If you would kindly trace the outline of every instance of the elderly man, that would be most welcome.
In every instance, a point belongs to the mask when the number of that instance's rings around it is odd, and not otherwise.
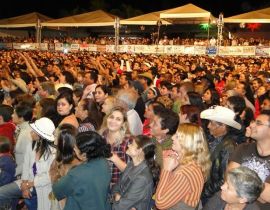
[[[224,176],[226,169],[229,157],[233,152],[236,145],[234,137],[231,133],[229,127],[232,127],[237,129],[241,129],[241,125],[235,121],[235,114],[232,110],[225,107],[219,106],[213,106],[206,110],[201,113],[201,118],[209,120],[208,128],[210,133],[215,139],[210,143],[209,147],[210,147],[212,166],[210,176],[204,187],[202,195],[202,202],[204,206],[208,199],[212,197],[215,193],[219,191],[221,186],[224,182]]]
[[[262,210],[270,210],[270,110],[262,111],[262,112],[250,125],[247,129],[246,136],[255,139],[256,141],[252,143],[243,144],[239,146],[230,158],[230,161],[228,167],[228,171],[234,168],[241,166],[245,166],[257,172],[260,177],[265,184],[265,187],[258,200]]]

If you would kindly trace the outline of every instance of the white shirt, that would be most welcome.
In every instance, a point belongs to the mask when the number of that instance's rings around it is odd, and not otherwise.
[[[127,112],[127,119],[129,127],[129,129],[132,135],[138,136],[136,135],[141,135],[143,131],[143,125],[139,116],[137,112],[133,109]]]

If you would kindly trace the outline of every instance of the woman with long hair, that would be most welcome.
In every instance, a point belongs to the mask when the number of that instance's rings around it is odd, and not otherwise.
[[[120,177],[122,171],[124,171],[126,167],[126,163],[130,161],[130,157],[126,154],[126,151],[131,140],[130,141],[130,136],[128,134],[128,125],[127,120],[126,111],[124,108],[120,107],[114,107],[105,119],[104,126],[105,127],[101,128],[100,133],[106,139],[107,143],[111,145],[112,151],[112,156],[109,160],[112,176],[111,185],[113,185],[117,183]]]
[[[186,123],[180,125],[177,131],[172,138],[173,142],[172,149],[175,152],[164,157],[164,167],[161,172],[160,180],[156,192],[156,205],[158,209],[196,209],[199,202],[203,187],[204,184],[208,178],[211,164],[207,141],[201,127],[190,123]]]
[[[53,123],[50,119],[44,117],[39,119],[29,125],[32,129],[31,135],[33,142],[32,148],[30,144],[27,149],[24,161],[22,177],[21,178],[22,182],[20,188],[26,204],[29,210],[30,209],[46,210],[50,209],[50,204],[48,196],[52,189],[50,176],[48,172],[53,161],[55,157],[56,151],[54,143],[54,135],[55,127]]]
[[[63,92],[57,97],[56,102],[56,107],[59,118],[59,125],[66,123],[70,124],[77,128],[79,127],[79,124],[75,116],[74,111],[75,111],[75,107],[72,94],[71,94],[68,92]]]
[[[129,145],[126,153],[131,157],[132,161],[128,163],[126,168],[123,173],[118,183],[113,187],[112,192],[114,203],[113,201],[112,210],[124,210],[134,208],[137,210],[151,210],[151,198],[154,192],[155,187],[158,181],[160,168],[157,164],[154,159],[155,155],[155,143],[150,138],[146,136],[141,135],[133,138],[132,144]]]
[[[94,131],[99,129],[102,123],[103,117],[102,113],[99,111],[98,104],[92,99],[87,99],[87,98],[81,100],[78,105],[75,109],[75,115],[80,121],[79,125],[78,132],[83,132],[91,130]]]
[[[76,136],[76,144],[74,150],[77,156],[83,163],[69,171],[68,173],[56,182],[53,186],[53,192],[56,198],[59,200],[66,198],[66,202],[65,209],[79,210],[83,209],[87,209],[108,210],[110,206],[109,205],[109,200],[108,198],[111,176],[106,158],[108,158],[112,155],[110,145],[105,142],[107,141],[97,133],[92,131],[80,133]]]
[[[187,123],[193,123],[199,125],[201,125],[200,112],[200,110],[197,106],[193,105],[182,105],[180,109],[179,115],[180,123],[180,124]]]
[[[220,105],[220,97],[216,89],[213,89],[210,88],[206,89],[202,97],[203,100],[206,107],[207,108],[208,108],[214,105]]]

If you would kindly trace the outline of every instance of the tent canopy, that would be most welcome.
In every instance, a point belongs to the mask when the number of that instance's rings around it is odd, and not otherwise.
[[[167,11],[165,10],[161,11],[159,11],[145,14],[138,16],[127,19],[121,20],[120,23],[124,25],[157,25],[157,21],[161,20],[163,22],[161,23],[167,25],[171,24],[171,23],[165,20],[160,19],[160,13]]]
[[[270,7],[267,8],[258,10],[257,10],[241,14],[235,16],[227,17],[229,18],[224,18],[224,22],[227,23],[270,23]]]
[[[36,12],[32,12],[34,13],[31,13],[19,16],[3,19],[0,20],[0,27],[3,28],[11,28],[28,27],[35,27],[37,24],[38,20],[42,21],[40,22],[52,20],[53,19],[42,14]]]
[[[168,11],[163,12],[160,14],[160,18],[165,19],[174,23],[190,24],[197,23],[208,23],[210,19],[211,20],[215,19],[211,14],[209,11],[203,9],[192,4],[186,4],[186,5],[179,7],[167,10]]]
[[[69,27],[74,27],[99,26],[112,26],[114,25],[116,16],[113,15],[105,12],[102,10],[97,10],[95,11],[94,11],[77,15],[71,16],[66,17],[42,23],[42,26],[50,26]]]

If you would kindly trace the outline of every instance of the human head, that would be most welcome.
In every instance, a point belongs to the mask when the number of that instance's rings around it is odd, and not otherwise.
[[[256,172],[246,167],[242,166],[240,166],[240,167],[232,169],[232,170],[228,172],[225,182],[221,187],[221,197],[227,204],[238,203],[244,204],[245,203],[252,203],[257,200],[261,193],[263,189],[263,183],[262,181]]]
[[[160,96],[160,92],[159,92],[158,88],[154,87],[150,87],[148,90],[147,95],[147,99],[149,100],[153,100],[159,96]]]
[[[36,120],[32,123],[29,124],[32,129],[32,131],[40,137],[39,139],[44,139],[49,142],[54,142],[55,138],[54,136],[55,126],[53,122],[48,118],[44,117],[41,118]],[[38,140],[38,137],[37,139],[32,139],[34,140]],[[31,133],[32,137],[33,138],[33,135]]]
[[[104,103],[102,105],[102,112],[106,114],[108,114],[110,111],[114,106],[116,102],[116,100],[114,96],[108,96],[104,101]]]
[[[251,122],[249,127],[251,132],[250,137],[256,140],[257,142],[267,140],[270,138],[270,112],[269,110],[265,110],[261,112],[260,115],[257,116],[256,120]]]
[[[245,108],[246,108],[246,104],[244,98],[242,96],[238,96],[238,95],[236,96],[230,96],[227,100],[227,102],[226,107],[229,108],[235,112],[236,114],[241,115]]]
[[[270,110],[270,97],[268,96],[266,96],[263,101],[261,105],[261,110]]]
[[[187,123],[193,123],[199,125],[201,125],[200,113],[200,109],[197,106],[193,105],[182,105],[180,109],[179,117],[180,119],[180,124]]]
[[[161,81],[160,84],[160,92],[161,96],[168,95],[170,94],[172,87],[171,83],[165,80],[166,81]]]
[[[6,122],[8,122],[12,119],[12,115],[14,111],[12,107],[7,105],[1,104],[0,107],[0,125]]]
[[[12,116],[12,119],[15,124],[19,124],[26,121],[31,121],[32,119],[33,114],[33,110],[32,107],[27,104],[23,103],[19,103],[15,108]]]
[[[117,100],[119,100],[126,104],[128,108],[128,110],[131,110],[135,108],[138,97],[138,92],[137,94],[136,90],[130,88],[128,89],[120,89],[117,94],[116,96]]]
[[[201,127],[198,125],[193,124],[189,123],[183,123],[185,124],[180,124],[176,132],[173,136],[172,138],[173,142],[172,149],[177,153],[178,153],[181,158],[180,160],[179,160],[181,164],[187,164],[191,162],[191,161],[195,161],[201,168],[205,179],[206,181],[209,174],[211,165],[210,157],[210,153],[208,148],[208,144],[203,131]]]
[[[55,88],[54,83],[53,83],[49,81],[45,82],[42,82],[39,90],[38,93],[41,98],[45,98],[50,96],[54,96],[56,95],[56,91]]]
[[[83,132],[78,134],[76,137],[76,145],[74,149],[77,157],[81,160],[84,161],[88,162],[95,159],[100,158],[108,158],[112,156],[111,151],[111,145],[107,144],[105,139],[97,133],[93,131],[86,131],[88,132]]]
[[[206,89],[204,93],[202,98],[205,103],[209,106],[215,105],[219,105],[220,103],[220,98],[218,93],[215,89],[209,88],[207,89]]]
[[[183,103],[183,105],[188,104],[197,106],[200,110],[201,111],[205,109],[205,108],[202,98],[200,94],[194,91],[190,91],[192,92],[188,92],[186,96],[186,102]]]
[[[154,109],[153,108],[155,114],[151,123],[150,124],[150,130],[151,134],[155,137],[165,136],[168,135],[172,135],[176,132],[179,122],[179,118],[177,114],[171,110],[160,106],[155,106]]]
[[[56,159],[58,162],[62,162],[64,164],[69,164],[75,158],[74,147],[76,143],[76,138],[75,138],[77,134],[77,129],[73,126],[69,124],[63,124],[59,126],[59,128],[57,138],[57,150]]]
[[[63,116],[68,115],[72,113],[74,113],[74,109],[75,107],[72,94],[71,94],[68,92],[63,92],[57,97],[56,102],[57,111],[59,115]]]
[[[97,85],[95,89],[95,94],[94,92],[95,100],[96,102],[100,104],[102,104],[109,95],[111,95],[111,93],[109,87],[105,85]]]
[[[194,91],[194,84],[192,82],[186,81],[188,82],[184,82],[180,84],[180,91],[179,89],[180,98],[181,102],[182,102],[186,101],[185,97],[186,97],[188,92]]]

